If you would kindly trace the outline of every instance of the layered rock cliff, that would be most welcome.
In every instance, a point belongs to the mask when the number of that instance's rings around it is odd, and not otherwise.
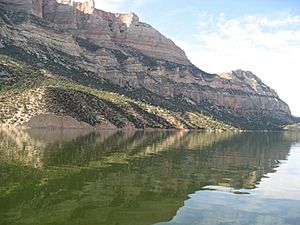
[[[140,22],[138,17],[134,13],[122,14],[116,14],[102,11],[94,8],[94,2],[90,0],[84,3],[75,3],[70,0],[13,0],[15,1],[0,0],[1,11],[0,46],[0,54],[28,63],[42,77],[41,68],[47,69],[48,73],[53,73],[70,81],[97,90],[107,89],[126,97],[149,105],[166,109],[178,116],[178,123],[173,123],[171,127],[201,128],[201,124],[195,125],[200,118],[192,120],[194,125],[190,124],[191,113],[209,117],[243,129],[276,129],[282,125],[294,122],[287,104],[282,101],[276,93],[252,73],[240,70],[222,74],[210,74],[202,71],[190,63],[184,52],[171,41],[147,24]],[[60,103],[60,109],[52,110],[56,114],[64,114],[85,122],[95,125],[99,122],[95,117],[100,115],[114,125],[125,126],[126,122],[122,125],[108,118],[101,108],[101,104],[95,108],[91,105],[90,120],[76,114],[73,109],[63,109],[68,102]],[[7,79],[2,77],[1,84],[8,90],[13,89],[15,84],[7,85]],[[151,117],[145,117],[142,124],[137,127],[154,127],[146,122]],[[11,77],[9,67],[4,66],[2,74]],[[136,113],[132,113],[131,124],[137,125],[133,118],[137,118]],[[163,127],[169,127],[163,122],[157,122]],[[1,120],[7,124],[6,119]],[[61,92],[66,94],[70,92]]]
[[[154,57],[172,61],[183,64],[188,64],[189,62],[184,52],[179,48],[169,39],[160,34],[157,30],[153,29],[150,25],[140,22],[138,16],[133,13],[123,14],[118,13],[116,14],[107,12],[94,8],[94,0],[88,0],[85,2],[75,2],[71,0],[0,0],[0,4],[6,8],[31,14],[52,22],[67,30],[77,36],[83,37],[94,43],[103,47],[118,49],[120,44],[123,45],[127,45],[140,50],[146,54]]]
[[[0,5],[1,7],[5,7],[6,9],[11,10],[18,12],[24,12],[30,14],[32,14],[39,17],[42,17],[42,9],[43,1],[41,0],[0,0]]]

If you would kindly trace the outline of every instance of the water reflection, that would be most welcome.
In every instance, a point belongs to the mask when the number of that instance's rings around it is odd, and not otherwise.
[[[204,224],[217,225],[225,224],[236,225],[295,225],[299,224],[300,218],[299,212],[300,208],[300,175],[299,171],[300,151],[300,146],[293,145],[289,157],[288,161],[283,163],[276,169],[276,173],[271,173],[267,175],[271,177],[264,177],[260,182],[257,189],[251,190],[239,190],[238,195],[234,194],[238,190],[219,186],[208,186],[202,190],[189,195],[189,199],[185,201],[184,206],[179,209],[173,219],[168,222],[157,223],[156,225],[181,225],[185,224],[192,225]],[[212,189],[216,191],[211,192]]]
[[[23,131],[15,130],[0,130],[0,173],[1,177],[0,188],[0,224],[102,224],[109,225],[124,224],[133,225],[152,224],[164,221],[176,224],[172,219],[188,201],[193,201],[193,197],[199,193],[215,193],[215,197],[221,192],[210,192],[207,187],[222,187],[236,190],[256,188],[266,174],[274,173],[282,160],[287,158],[292,144],[300,139],[296,133],[205,133],[178,131],[170,132],[159,131],[153,132],[127,132],[115,131],[91,133],[84,131],[58,131],[36,130]],[[256,194],[247,196],[251,198]],[[205,203],[200,205],[205,208]]]

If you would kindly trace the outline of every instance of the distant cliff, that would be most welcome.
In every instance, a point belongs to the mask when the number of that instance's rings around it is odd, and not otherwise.
[[[84,3],[76,2],[69,0],[0,0],[0,4],[16,11],[30,13],[34,15],[56,24],[78,37],[82,37],[102,47],[117,49],[119,49],[119,45],[126,45],[138,49],[145,54],[158,58],[176,62],[182,64],[190,64],[183,50],[178,47],[169,39],[160,34],[157,30],[153,29],[150,25],[140,22],[138,16],[133,13],[123,14],[118,13],[116,14],[107,12],[94,8],[94,0],[89,0]]]
[[[239,70],[218,75],[206,73],[190,63],[184,52],[171,41],[149,25],[139,21],[138,16],[133,13],[123,14],[115,14],[96,9],[92,0],[82,3],[77,3],[70,0],[0,0],[0,32],[1,74],[0,83],[2,90],[0,114],[2,123],[16,125],[26,124],[39,115],[49,114],[57,116],[68,116],[80,123],[85,121],[86,125],[97,126],[105,122],[107,127],[130,127],[229,129],[280,129],[281,126],[295,122],[295,118],[291,114],[288,105],[280,99],[276,92],[264,84],[260,79],[250,72]],[[41,101],[24,101],[22,109],[30,107],[31,111],[21,112],[9,102],[12,98],[33,99],[34,92]],[[29,72],[25,77],[24,71]],[[17,89],[17,93],[10,94]],[[49,124],[54,120],[49,119]],[[106,93],[114,93],[114,96]]]

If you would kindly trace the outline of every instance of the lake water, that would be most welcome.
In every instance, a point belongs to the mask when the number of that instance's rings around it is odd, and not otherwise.
[[[300,225],[300,133],[208,133],[179,131],[125,132],[118,131],[94,132],[70,130],[62,131],[32,130],[25,131],[0,129],[0,225],[45,225],[167,225]]]

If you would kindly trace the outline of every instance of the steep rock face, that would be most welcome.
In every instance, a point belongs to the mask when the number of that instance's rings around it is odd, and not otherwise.
[[[75,5],[77,10],[83,13],[88,14],[92,14],[95,8],[95,2],[92,0],[88,0],[84,2],[76,2]]]
[[[117,48],[116,44],[119,45],[126,45],[138,49],[144,53],[153,57],[171,61],[183,64],[188,64],[189,62],[184,52],[179,48],[169,39],[165,37],[149,25],[145,23],[140,22],[138,16],[133,13],[123,14],[118,13],[116,14],[107,12],[94,8],[94,0],[89,0],[82,3],[75,3],[71,0],[43,0],[43,18],[44,18],[61,26],[60,27],[72,30],[72,33],[90,40],[94,43],[106,47],[113,48]]]
[[[76,9],[73,4],[71,0],[44,0],[43,3],[43,18],[54,23],[58,25],[62,28],[71,28],[75,29],[77,28],[76,17]]]
[[[179,48],[169,39],[165,37],[156,30],[149,25],[145,23],[140,22],[138,17],[135,14],[131,13],[129,14],[116,14],[117,20],[123,23],[117,30],[116,28],[116,35],[115,40],[118,44],[122,44],[127,45],[140,50],[144,53],[159,59],[162,59],[182,64],[190,64],[187,58],[185,55],[184,51]]]
[[[231,101],[223,103],[224,105],[228,105],[233,108],[254,109],[272,110],[285,112],[290,114],[290,110],[288,105],[280,99],[277,93],[272,89],[263,83],[256,75],[249,71],[238,70],[228,73],[223,73],[218,75],[225,79],[230,83],[235,83],[235,89],[249,94],[251,95],[247,97],[242,95],[235,100],[236,101]]]
[[[1,10],[0,26],[0,53],[20,58],[20,52],[29,56],[21,58],[36,64],[62,74],[87,86],[97,86],[95,82],[105,80],[126,90],[131,97],[163,106],[182,113],[195,112],[204,113],[239,127],[247,129],[255,129],[270,128],[293,121],[288,105],[279,98],[275,91],[263,84],[260,79],[250,72],[239,70],[218,75],[205,73],[190,63],[182,51],[172,42],[148,25],[140,22],[136,14],[114,14],[95,9],[92,1],[84,3],[76,3],[66,0],[59,3],[55,0],[43,0],[43,18],[17,14],[10,11]]]
[[[42,17],[42,8],[43,0],[4,0],[0,0],[0,6],[2,6],[12,10],[24,12],[32,14],[39,17]]]

